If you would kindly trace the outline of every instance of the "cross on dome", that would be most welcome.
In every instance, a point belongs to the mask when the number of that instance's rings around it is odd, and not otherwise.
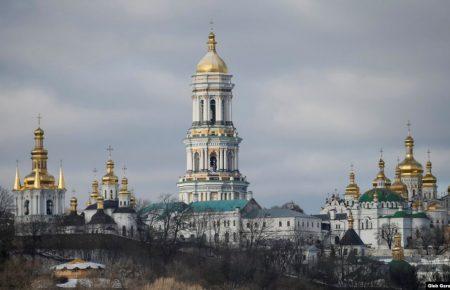
[[[37,117],[38,123],[38,127],[40,127],[42,117],[40,113],[39,112]]]
[[[114,150],[111,145],[108,145],[107,149],[106,149],[109,153],[109,159],[111,159],[112,153],[113,149]]]
[[[126,172],[127,168],[124,164],[122,168],[123,176],[126,176]]]
[[[411,136],[411,124],[410,120],[408,120],[406,126],[407,124],[408,132],[408,136]]]

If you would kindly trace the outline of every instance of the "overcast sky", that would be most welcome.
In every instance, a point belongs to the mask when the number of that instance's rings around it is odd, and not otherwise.
[[[369,189],[376,174],[380,147],[384,150],[388,176],[392,178],[397,156],[404,157],[403,141],[407,133],[406,122],[411,120],[417,158],[424,166],[428,147],[432,151],[433,171],[439,182],[439,192],[444,192],[450,182],[450,10],[449,1],[113,1],[0,1],[0,184],[11,188],[14,176],[15,160],[19,159],[22,178],[31,171],[30,157],[37,114],[42,113],[51,174],[57,176],[59,160],[63,159],[68,190],[67,203],[74,190],[84,204],[88,196],[95,166],[103,176],[109,143],[114,147],[113,156],[118,168],[126,163],[128,179],[138,198],[154,200],[162,193],[177,193],[176,181],[185,171],[185,151],[182,141],[191,122],[190,78],[205,51],[210,18],[214,20],[219,53],[227,63],[235,84],[233,104],[234,124],[243,140],[240,151],[240,171],[246,175],[256,200],[266,207],[294,200],[309,213],[317,213],[328,194],[336,189],[342,193],[347,185],[350,163],[355,165],[357,181],[362,191]]]

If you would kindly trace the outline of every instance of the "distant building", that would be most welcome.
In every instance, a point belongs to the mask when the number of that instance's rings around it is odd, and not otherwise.
[[[445,206],[447,196],[441,199],[437,198],[437,181],[432,172],[432,164],[429,157],[427,162],[425,175],[420,163],[415,160],[413,152],[414,140],[410,132],[405,140],[406,156],[404,160],[397,165],[394,183],[384,173],[385,164],[382,155],[378,163],[379,171],[372,183],[373,188],[360,195],[360,188],[355,181],[355,172],[351,170],[349,184],[346,188],[344,198],[336,194],[327,199],[319,215],[330,230],[328,238],[331,243],[338,244],[344,233],[349,227],[346,216],[352,215],[354,219],[354,230],[366,245],[374,248],[387,247],[386,242],[381,236],[383,226],[395,229],[402,237],[402,245],[407,246],[415,237],[415,233],[423,228],[440,227],[445,230],[448,228],[448,212]]]

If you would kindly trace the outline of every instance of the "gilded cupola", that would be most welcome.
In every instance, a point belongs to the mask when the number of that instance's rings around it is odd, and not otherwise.
[[[423,187],[432,187],[436,186],[437,181],[436,177],[432,174],[432,164],[430,158],[430,152],[428,149],[428,160],[426,166],[426,174],[423,176],[422,181]]]
[[[401,173],[401,177],[410,176],[417,176],[422,175],[423,171],[422,165],[414,159],[414,140],[412,136],[411,137],[411,132],[410,127],[411,125],[408,121],[408,135],[405,140],[404,142],[406,151],[406,155],[404,160],[398,165],[400,169]]]
[[[393,183],[390,187],[391,190],[399,194],[404,198],[407,199],[408,197],[407,186],[402,182],[401,177],[401,172],[399,167],[397,164],[395,172],[395,179]]]
[[[345,193],[345,195],[350,196],[356,199],[358,199],[360,195],[360,190],[358,186],[355,181],[355,174],[353,168],[353,166],[351,166],[351,170],[349,176],[349,183],[346,188]]]
[[[124,195],[129,195],[130,193],[130,191],[128,191],[128,179],[124,176],[123,178],[122,176],[121,183],[121,188],[119,194]]]
[[[390,179],[386,177],[384,170],[385,166],[385,163],[383,159],[383,152],[384,151],[380,150],[380,158],[378,163],[379,171],[376,177],[373,181],[372,184],[374,188],[385,188],[390,186],[392,184],[391,183]]]
[[[396,233],[394,236],[394,244],[392,248],[392,256],[393,260],[400,261],[404,259],[404,253],[403,249],[401,245],[401,235],[400,233]]]
[[[32,172],[24,177],[24,183],[22,189],[39,189],[43,188],[48,189],[54,189],[58,187],[55,184],[55,178],[48,173],[47,169],[48,151],[44,147],[44,131],[39,126],[34,132],[35,145],[31,153],[32,165]]]
[[[229,72],[227,66],[217,53],[216,48],[216,43],[215,36],[214,32],[210,32],[208,37],[208,41],[207,43],[208,47],[208,51],[205,56],[201,59],[197,65],[197,73],[223,73],[225,74]]]
[[[70,212],[75,213],[77,212],[77,198],[73,196],[70,200]]]
[[[109,159],[106,163],[106,173],[102,178],[102,184],[105,185],[109,184],[109,185],[118,183],[118,178],[114,173],[114,162],[110,157]]]
[[[94,203],[95,203],[98,197],[99,193],[98,188],[99,190],[99,185],[97,180],[95,178],[91,185],[92,189],[90,196],[91,202]]]

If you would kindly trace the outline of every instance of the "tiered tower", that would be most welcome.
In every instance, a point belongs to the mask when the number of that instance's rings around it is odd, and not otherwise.
[[[17,165],[15,179],[13,187],[13,191],[15,194],[16,217],[20,219],[27,216],[33,217],[58,215],[64,213],[65,195],[66,190],[63,171],[61,163],[58,183],[55,182],[55,178],[48,172],[47,168],[48,152],[44,146],[44,131],[39,126],[34,132],[35,146],[31,153],[32,165],[32,172],[26,176],[23,181],[23,186],[21,183],[18,166]]]
[[[412,201],[416,199],[421,199],[422,195],[422,179],[423,169],[421,164],[415,160],[413,151],[414,147],[414,140],[411,134],[410,125],[408,121],[408,135],[405,140],[406,155],[405,158],[398,166],[400,170],[401,180],[407,187],[408,195],[408,201]]]
[[[234,85],[231,81],[231,76],[225,63],[216,52],[216,45],[215,34],[210,32],[207,44],[208,51],[198,64],[196,73],[192,78],[192,101],[193,105],[192,118],[192,124],[184,141],[186,148],[186,174],[178,181],[179,195],[179,200],[189,203],[195,201],[247,199],[252,195],[246,192],[249,184],[239,170],[239,145],[242,140],[238,135],[232,121],[232,90]]]

